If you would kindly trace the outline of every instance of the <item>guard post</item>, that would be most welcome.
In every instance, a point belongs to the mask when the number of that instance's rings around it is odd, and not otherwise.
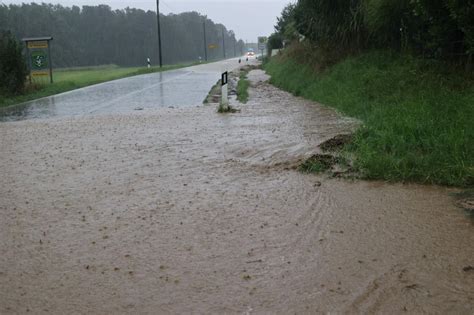
[[[228,92],[228,71],[226,71],[222,73],[221,80],[221,95],[222,95],[221,99],[221,103],[220,105],[222,110],[226,111],[229,109]]]
[[[29,78],[31,84],[33,78],[41,78],[49,75],[51,85],[53,82],[53,73],[51,53],[51,41],[54,39],[50,36],[46,37],[24,38],[23,40],[25,43],[27,53],[28,63],[30,73]]]

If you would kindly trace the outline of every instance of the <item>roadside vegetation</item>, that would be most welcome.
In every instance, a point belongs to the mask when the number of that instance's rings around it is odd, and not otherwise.
[[[249,72],[242,72],[240,75],[239,80],[237,86],[237,99],[239,102],[244,103],[244,104],[248,102],[249,96],[248,89],[250,85],[250,81],[247,78],[247,73]]]
[[[122,78],[138,75],[176,69],[193,65],[197,63],[165,66],[161,69],[158,67],[144,68],[146,67],[119,67],[114,65],[93,67],[81,68],[63,69],[55,70],[53,74],[54,80],[53,84],[46,83],[40,84],[33,84],[25,83],[24,87],[21,87],[19,92],[14,93],[10,92],[6,92],[0,93],[0,107],[8,106],[40,98],[65,92],[92,85]]]
[[[474,82],[453,72],[412,57],[395,55],[387,52],[374,52],[347,59],[322,73],[315,72],[311,67],[297,62],[290,58],[273,59],[266,67],[272,83],[293,93],[335,108],[345,114],[362,120],[363,125],[356,134],[351,144],[346,147],[355,157],[355,166],[366,178],[466,186],[474,184]]]
[[[24,89],[25,83],[25,78],[27,74],[27,66],[22,54],[22,46],[16,39],[10,31],[0,31],[0,96],[5,95],[17,95]],[[0,98],[0,101],[4,98]]]
[[[474,5],[461,1],[435,2],[426,0],[410,1],[383,0],[379,1],[363,0],[344,2],[325,0],[301,0],[296,4],[287,6],[279,19],[270,43],[278,47],[280,41],[286,44],[285,52],[265,65],[265,69],[272,77],[272,83],[295,94],[335,108],[346,115],[361,119],[362,125],[350,143],[344,147],[344,153],[351,156],[354,169],[364,178],[414,182],[469,187],[474,185],[474,76],[473,71],[474,35]]]
[[[240,110],[235,108],[234,107],[230,105],[224,106],[220,104],[218,107],[217,112],[221,114],[232,113],[236,113],[240,112]]]

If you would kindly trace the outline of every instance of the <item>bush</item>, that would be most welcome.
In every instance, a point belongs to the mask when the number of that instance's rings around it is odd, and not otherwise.
[[[7,94],[20,94],[23,90],[25,84],[25,80],[28,73],[26,63],[22,51],[22,46],[9,31],[0,31],[0,92]]]

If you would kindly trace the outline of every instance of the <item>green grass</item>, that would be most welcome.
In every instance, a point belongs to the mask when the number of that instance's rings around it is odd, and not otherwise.
[[[161,69],[158,67],[153,67],[149,69],[144,67],[132,67],[104,66],[81,68],[61,69],[55,70],[53,74],[54,82],[52,85],[47,83],[34,87],[27,87],[25,93],[15,96],[10,96],[0,95],[0,107],[4,107],[32,100],[84,87],[117,79],[138,75],[176,69],[193,65],[197,63],[184,64],[165,66]]]
[[[274,58],[264,67],[272,77],[271,82],[275,85],[293,93],[335,108],[345,114],[360,119],[364,124],[356,133],[354,141],[344,149],[355,156],[354,166],[365,178],[395,181],[404,181],[465,187],[474,185],[474,85],[472,80],[437,63],[424,61],[407,56],[403,56],[382,52],[374,52],[347,59],[321,73],[316,73],[308,65],[300,64],[288,57]]]
[[[246,74],[245,72],[240,75],[240,78],[237,87],[237,100],[242,103],[247,103],[249,98],[248,87],[249,89],[250,84],[249,80],[247,80]]]

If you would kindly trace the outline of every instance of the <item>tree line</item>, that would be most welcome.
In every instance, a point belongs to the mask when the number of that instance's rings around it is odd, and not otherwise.
[[[54,67],[71,67],[113,64],[124,66],[137,66],[146,64],[146,59],[151,58],[153,65],[158,63],[158,54],[157,17],[155,12],[131,8],[120,10],[112,10],[108,5],[64,7],[60,5],[31,3],[19,5],[0,5],[0,30],[9,31],[19,39],[26,37],[52,36],[52,58]],[[207,48],[208,60],[223,59],[224,53],[222,42],[225,42],[225,55],[229,57],[240,54],[244,49],[245,43],[241,40],[237,40],[234,32],[196,12],[187,12],[179,14],[160,15],[163,53],[163,64],[174,64],[205,59],[204,27],[206,31],[207,44],[213,48]]]
[[[293,4],[287,5],[278,20],[274,33],[269,40],[270,48],[280,48],[284,42],[306,39],[323,51],[341,56],[365,49],[378,48],[388,48],[412,53],[429,58],[460,62],[470,66],[474,52],[474,1],[470,0],[300,0]]]

